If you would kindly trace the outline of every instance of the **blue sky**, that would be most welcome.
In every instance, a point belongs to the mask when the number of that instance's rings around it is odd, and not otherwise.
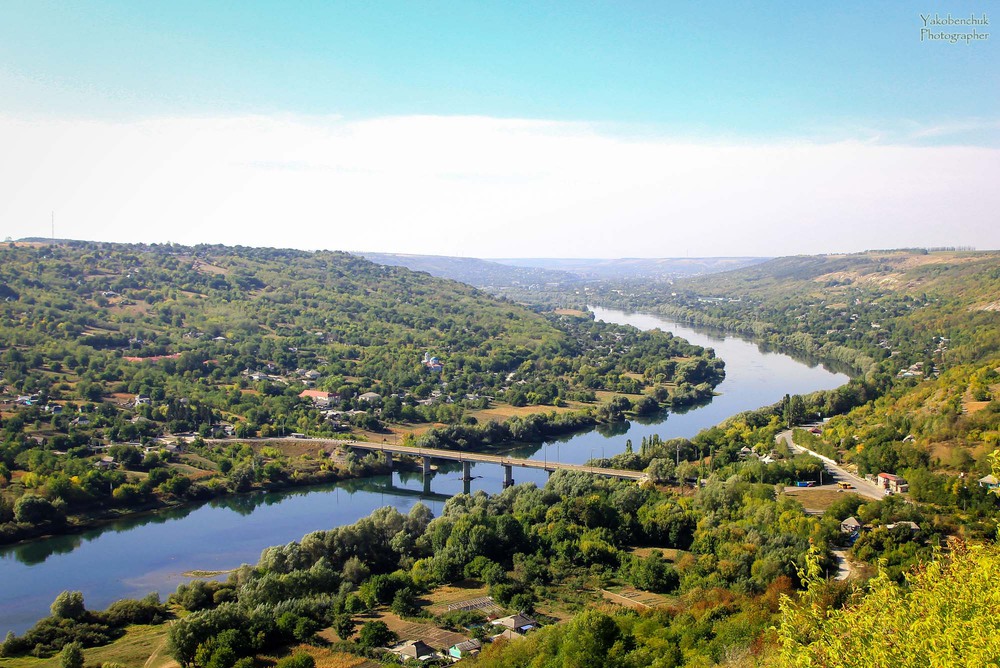
[[[568,225],[631,225],[640,231],[730,220],[767,237],[772,225],[809,224],[805,201],[774,207],[771,198],[794,197],[802,170],[838,184],[815,217],[817,226],[852,216],[862,230],[881,220],[899,234],[897,245],[930,244],[949,237],[929,222],[915,219],[925,207],[899,181],[924,181],[958,207],[984,175],[997,176],[996,150],[1000,147],[1000,33],[972,44],[921,41],[922,15],[987,16],[993,23],[993,2],[871,2],[814,3],[674,2],[332,2],[7,3],[0,24],[0,116],[28,155],[0,157],[14,178],[32,164],[17,205],[0,202],[0,232],[20,236],[53,208],[77,236],[138,238],[127,222],[185,186],[183,162],[204,163],[196,151],[168,149],[222,132],[229,146],[259,145],[258,155],[241,147],[239,165],[316,176],[309,194],[291,181],[287,195],[312,201],[319,227],[288,245],[489,256],[627,254],[627,247],[578,243],[551,249]],[[438,147],[455,160],[430,169],[438,178],[415,196],[421,209],[414,218],[428,233],[420,241],[389,234],[381,248],[353,232],[349,220],[395,227],[408,212],[384,208],[376,216],[361,202],[330,203],[320,193],[356,188],[336,175],[394,171],[362,157],[376,152],[395,165]],[[245,218],[255,208],[279,214],[280,191],[268,205],[235,207],[231,203],[268,183],[267,174],[243,172],[221,180],[216,195],[201,190],[196,207],[171,209],[176,241],[226,241],[238,222],[267,230],[268,220]],[[96,130],[109,144],[108,154],[93,146],[103,179],[115,179],[115,170],[145,170],[124,211],[113,193],[92,180],[90,200],[32,150],[52,155],[85,145]],[[653,194],[666,183],[645,175],[678,158],[705,162],[701,178],[685,183],[711,199],[735,201],[749,190],[766,192],[767,215],[748,216],[739,209],[710,215],[682,198],[657,203]],[[560,199],[544,200],[541,175],[530,168],[537,154],[554,179],[567,168],[545,150],[565,151],[568,137],[594,169],[580,176],[581,198],[574,204],[572,183],[550,188]],[[524,148],[524,170],[513,159],[491,175],[494,190],[469,194],[468,180],[481,182],[494,167],[448,143],[498,148],[512,131],[511,144]],[[496,229],[553,230],[537,239],[537,249],[462,236],[463,224],[482,217]],[[865,164],[878,164],[891,200],[914,208],[894,215],[863,184],[836,180],[864,155]],[[989,201],[962,205],[957,218],[971,225],[954,243],[1000,247],[1000,236],[983,238]],[[648,169],[598,196],[584,184],[605,182],[608,160],[634,158],[633,150],[644,156]],[[352,145],[329,144],[341,157],[332,165],[319,155],[281,149],[280,135],[300,148],[350,136]],[[849,244],[830,249],[782,240],[745,251],[809,252],[862,250]],[[666,243],[647,249],[651,255],[702,254],[712,247],[689,239],[682,246]],[[394,150],[359,140],[374,123],[399,139]],[[758,151],[741,169],[719,151],[749,147]],[[792,166],[760,184],[756,173],[775,161]],[[523,193],[530,211],[500,203],[521,198],[521,187],[535,179],[536,185]],[[894,241],[885,235],[854,240],[858,246]],[[281,244],[262,230],[253,239],[260,244]],[[591,210],[596,196],[605,217],[579,215]],[[418,160],[411,160],[416,180],[426,179]],[[154,148],[141,142],[170,134]],[[829,157],[853,146],[853,157]],[[813,150],[813,157],[799,155],[802,144]],[[924,150],[900,157],[898,149]],[[388,189],[404,187],[383,177]],[[733,255],[743,244],[719,251]]]

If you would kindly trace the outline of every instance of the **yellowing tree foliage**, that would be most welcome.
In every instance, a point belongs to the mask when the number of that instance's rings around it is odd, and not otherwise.
[[[781,665],[800,667],[854,667],[891,666],[900,668],[922,666],[975,666],[996,665],[1000,658],[1000,578],[1000,548],[995,544],[966,544],[955,542],[949,555],[925,565],[909,576],[907,586],[901,587],[882,574],[872,580],[870,592],[853,605],[827,613],[819,609],[808,591],[798,606],[785,601],[779,633],[782,645]],[[822,583],[815,579],[809,590],[818,590]]]

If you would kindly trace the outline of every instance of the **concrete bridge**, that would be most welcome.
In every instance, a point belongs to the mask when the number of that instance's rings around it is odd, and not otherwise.
[[[387,465],[391,468],[393,455],[421,458],[425,480],[431,472],[431,461],[435,459],[462,463],[462,480],[467,483],[471,480],[471,463],[486,463],[500,465],[504,471],[504,488],[514,484],[513,467],[544,469],[550,473],[556,470],[582,471],[596,475],[640,482],[647,479],[647,475],[640,471],[626,470],[514,457],[508,456],[428,448],[409,447],[401,445],[363,441],[345,440],[299,437],[295,438],[284,437],[282,438],[263,438],[241,439],[246,442],[300,442],[305,441],[323,446],[328,451],[334,447],[338,447],[382,453]],[[233,443],[228,439],[205,439],[210,443]]]
[[[356,450],[364,450],[383,453],[386,464],[391,467],[393,455],[417,457],[421,459],[423,473],[426,477],[431,471],[431,463],[432,459],[460,462],[463,470],[462,479],[467,483],[471,478],[471,463],[487,463],[500,465],[504,471],[504,488],[513,484],[513,467],[543,469],[551,473],[556,470],[566,470],[586,472],[607,477],[640,481],[647,479],[646,474],[640,471],[625,470],[583,465],[488,454],[427,448],[419,448],[381,443],[354,441],[341,441],[340,444]]]

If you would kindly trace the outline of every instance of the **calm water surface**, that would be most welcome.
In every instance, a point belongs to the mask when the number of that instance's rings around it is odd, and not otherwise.
[[[46,614],[53,599],[63,590],[82,590],[88,609],[98,610],[123,597],[140,597],[155,590],[165,598],[193,570],[216,571],[256,562],[263,548],[299,539],[309,532],[352,523],[387,504],[405,513],[419,500],[439,514],[447,497],[466,490],[457,464],[450,468],[442,465],[437,474],[425,482],[420,474],[396,472],[389,476],[281,492],[255,494],[113,523],[81,534],[55,537],[0,550],[0,637],[10,630],[20,634]],[[848,376],[777,353],[763,351],[756,344],[734,337],[707,333],[648,315],[592,308],[599,320],[673,332],[695,344],[712,347],[726,363],[726,378],[711,403],[682,413],[664,414],[646,422],[633,421],[613,430],[596,430],[549,442],[516,448],[515,454],[573,463],[623,452],[628,438],[638,447],[643,436],[688,437],[739,412],[774,403],[784,395],[834,388],[847,382]],[[497,465],[474,464],[471,489],[494,493],[502,490],[502,469]],[[544,485],[547,475],[543,470],[515,469],[515,481]]]

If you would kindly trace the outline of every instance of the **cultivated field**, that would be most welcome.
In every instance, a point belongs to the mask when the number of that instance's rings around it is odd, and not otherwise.
[[[379,613],[373,617],[385,622],[389,629],[397,634],[399,642],[403,642],[411,640],[421,640],[430,646],[439,650],[448,648],[457,643],[462,642],[468,639],[469,635],[449,631],[439,628],[430,623],[421,623],[402,619],[393,613],[387,611]]]
[[[608,589],[602,589],[601,593],[605,600],[616,605],[621,605],[635,609],[646,609],[665,605],[671,600],[661,595],[636,589],[628,586],[610,588]]]
[[[475,581],[465,580],[454,584],[436,588],[427,598],[432,602],[427,607],[427,611],[434,615],[444,614],[449,611],[449,606],[486,597],[488,593],[488,587]]]

